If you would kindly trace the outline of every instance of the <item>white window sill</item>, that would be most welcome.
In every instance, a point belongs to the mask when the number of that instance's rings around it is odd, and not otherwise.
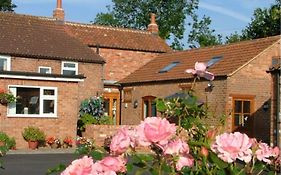
[[[39,115],[25,114],[8,114],[7,117],[12,118],[58,118],[57,115],[46,115],[42,114],[44,115]]]

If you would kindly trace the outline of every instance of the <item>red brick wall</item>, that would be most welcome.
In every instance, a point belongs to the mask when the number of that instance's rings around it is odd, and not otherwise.
[[[78,74],[84,74],[85,77],[84,82],[80,82],[79,85],[79,99],[80,101],[91,96],[94,96],[98,94],[101,94],[103,88],[103,84],[102,79],[103,69],[101,64],[87,63],[78,62]],[[36,59],[27,58],[23,58],[15,57],[17,58],[12,58],[11,63],[11,70],[16,71],[38,72],[39,65],[40,66],[42,66],[51,67],[53,75],[54,74],[61,74],[61,62],[63,61],[58,60]]]
[[[271,95],[271,90],[272,92],[271,85],[272,81],[271,79],[271,75],[266,73],[266,69],[267,71],[271,65],[272,57],[280,55],[280,45],[276,44],[265,51],[259,55],[252,61],[241,69],[228,78],[228,82],[227,87],[228,91],[227,96],[229,96],[227,110],[231,111],[232,108],[231,103],[232,99],[229,94],[251,95],[255,95],[254,102],[254,136],[266,142],[270,142],[270,120],[271,122],[270,116],[271,110],[269,109],[266,111],[263,110],[263,104],[268,100],[270,105],[272,100]]]
[[[63,139],[66,136],[76,137],[76,125],[79,109],[80,102],[84,99],[101,93],[103,89],[102,76],[102,64],[83,63],[79,62],[78,67],[79,74],[83,74],[87,78],[82,82],[69,82],[47,81],[8,79],[0,79],[0,88],[8,89],[8,85],[42,86],[57,87],[58,91],[58,98],[57,100],[58,104],[57,118],[33,118],[7,117],[7,107],[0,104],[0,131],[3,131],[16,138],[17,148],[25,148],[26,144],[21,135],[24,128],[30,125],[37,126],[44,130],[48,137],[49,136],[53,135]],[[52,68],[52,73],[59,74],[61,73],[61,61],[57,60],[34,59],[28,58],[12,58],[11,63],[11,71],[19,71],[38,72],[38,66],[47,66]]]
[[[117,133],[118,130],[124,127],[126,127],[129,129],[133,129],[134,125],[128,126],[130,125],[86,125],[85,133],[83,133],[83,137],[90,138],[94,139],[95,144],[99,146],[103,146],[104,144],[104,139],[108,137],[113,136]]]
[[[26,148],[27,145],[23,138],[21,134],[24,128],[28,126],[34,126],[38,127],[44,131],[47,136],[56,136],[63,139],[66,136],[76,137],[76,125],[78,110],[78,100],[77,102],[78,94],[78,84],[76,83],[55,82],[37,81],[25,80],[5,79],[1,79],[1,88],[8,89],[8,85],[17,85],[36,86],[40,86],[57,87],[58,92],[57,103],[57,118],[39,118],[25,117],[27,118],[19,117],[7,117],[7,107],[3,105],[0,105],[0,130],[6,132],[10,136],[15,137],[16,141],[16,148]]]
[[[136,51],[125,50],[109,49],[101,48],[100,50],[99,48],[99,53],[106,61],[106,62],[104,70],[105,79],[108,80],[113,80],[117,81],[122,79],[124,78],[151,60],[159,54],[157,53],[146,52]],[[93,50],[97,50],[94,47]]]
[[[137,86],[133,86],[132,95],[132,103],[122,103],[122,117],[121,115],[122,124],[139,124],[142,119],[142,97],[147,96],[153,96],[157,97],[164,98],[175,93],[180,91],[179,83],[175,82],[176,83],[163,84],[145,85]],[[220,115],[225,113],[226,97],[225,99],[226,87],[226,82],[222,80],[214,80],[214,88],[212,92],[205,92],[205,88],[207,87],[208,82],[206,81],[196,83],[195,89],[196,93],[200,100],[204,101],[204,102],[208,101],[208,105],[210,110],[210,117],[207,123],[215,127],[218,123],[218,120]],[[136,99],[138,102],[138,107],[136,108],[133,107],[133,103]]]

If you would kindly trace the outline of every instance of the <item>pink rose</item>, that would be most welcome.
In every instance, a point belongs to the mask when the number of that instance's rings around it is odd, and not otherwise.
[[[206,63],[202,63],[196,62],[195,65],[195,69],[188,69],[184,72],[189,73],[193,73],[191,74],[196,75],[200,77],[203,77],[208,80],[213,80],[214,78],[214,74],[210,72],[206,71],[207,67]]]
[[[83,158],[75,160],[60,174],[63,175],[89,175],[91,174],[94,163],[93,164],[93,159],[89,157],[85,156]]]
[[[115,154],[121,154],[125,152],[130,146],[132,141],[131,137],[127,128],[123,128],[118,131],[118,132],[112,139],[110,146],[110,150]]]
[[[106,157],[100,161],[99,162],[99,163],[102,167],[103,171],[107,171],[122,172],[126,172],[126,161],[120,157],[112,157],[108,156],[110,157]]]
[[[272,156],[275,158],[279,156],[280,155],[280,151],[279,146],[278,148],[277,146],[273,148],[272,152]]]
[[[187,143],[179,139],[177,140],[175,140],[168,143],[164,148],[164,154],[175,155],[183,154],[188,153],[189,153],[189,147]]]
[[[246,134],[238,133],[240,132],[237,132],[233,133],[225,133],[221,135],[216,136],[216,138],[215,142],[211,147],[212,151],[218,154],[218,157],[225,161],[226,162],[230,163],[234,162],[237,158],[247,163],[251,161],[252,155],[251,147],[252,145],[252,141]]]
[[[93,166],[93,168],[91,174],[92,175],[116,175],[118,174],[114,171],[108,170],[104,170],[103,164],[102,166],[100,163],[101,162],[96,162]]]
[[[272,149],[265,143],[259,143],[258,146],[258,148],[255,153],[257,157],[258,160],[263,161],[269,164],[271,162],[269,158],[270,157],[272,156]]]
[[[188,167],[192,167],[194,162],[194,160],[192,156],[188,154],[184,156],[180,156],[176,164],[176,170],[179,171],[184,167],[186,166]]]
[[[152,144],[150,143],[156,143],[162,145],[164,145],[168,143],[168,140],[175,136],[176,132],[176,128],[175,124],[170,124],[168,120],[164,118],[156,117],[148,117],[136,128],[138,143],[143,146],[148,146]]]
[[[257,157],[258,160],[265,162],[269,164],[273,161],[270,160],[271,157],[276,158],[279,154],[279,148],[277,147],[273,148],[269,147],[266,143],[261,143],[263,142],[259,143],[258,144],[258,148],[255,153]]]

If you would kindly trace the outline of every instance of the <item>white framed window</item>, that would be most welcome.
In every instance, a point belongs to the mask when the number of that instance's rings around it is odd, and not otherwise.
[[[0,71],[10,71],[11,69],[11,57],[9,56],[0,55]]]
[[[15,85],[11,85],[10,84],[9,89],[12,94],[17,97],[17,101],[14,103],[9,104],[8,116],[11,117],[57,117],[57,87],[24,86]]]
[[[51,67],[49,67],[39,66],[38,71],[39,73],[46,74],[51,74]]]
[[[62,64],[61,70],[61,74],[66,75],[78,75],[78,63],[76,62],[67,62],[63,61]]]

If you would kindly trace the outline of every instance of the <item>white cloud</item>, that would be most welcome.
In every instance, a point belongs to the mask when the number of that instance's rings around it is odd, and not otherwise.
[[[200,2],[199,5],[199,7],[204,9],[208,10],[228,16],[236,19],[246,23],[250,22],[251,19],[248,17],[239,13],[226,8],[221,6],[215,5],[208,3]]]

